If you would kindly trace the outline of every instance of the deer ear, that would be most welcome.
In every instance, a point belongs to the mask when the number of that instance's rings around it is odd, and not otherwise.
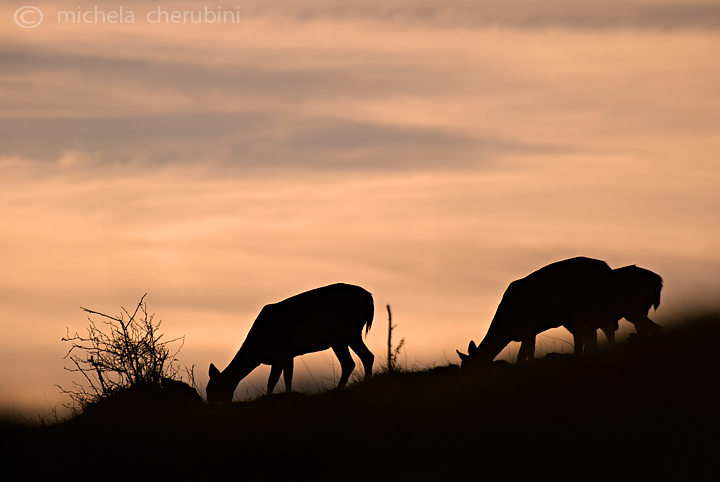
[[[220,374],[219,370],[211,363],[209,369],[209,377],[212,378]]]
[[[477,348],[475,342],[471,340],[468,347],[468,354],[473,354],[471,353],[477,350]]]
[[[469,358],[468,355],[466,355],[462,353],[458,350],[456,350],[456,351],[460,358],[462,362],[466,361]]]

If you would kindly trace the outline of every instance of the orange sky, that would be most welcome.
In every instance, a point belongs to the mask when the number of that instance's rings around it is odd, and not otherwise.
[[[198,381],[205,383],[208,363],[226,366],[262,306],[315,287],[340,281],[362,285],[375,295],[376,321],[367,343],[381,361],[386,337],[386,303],[392,305],[397,337],[406,339],[404,363],[421,366],[458,361],[454,351],[482,338],[507,283],[556,260],[581,255],[605,259],[613,268],[634,263],[657,272],[665,278],[662,304],[654,318],[661,323],[684,309],[717,307],[720,303],[720,195],[720,59],[720,7],[717,2],[676,2],[657,6],[652,2],[558,2],[365,2],[361,5],[338,1],[254,2],[220,5],[239,14],[240,24],[150,24],[146,2],[121,2],[125,12],[134,11],[135,24],[57,24],[57,10],[77,10],[77,4],[35,2],[45,15],[40,26],[23,30],[12,19],[21,4],[0,6],[0,263],[0,358],[6,368],[0,375],[0,406],[46,411],[68,401],[55,386],[75,379],[64,371],[64,330],[81,331],[88,324],[80,306],[112,314],[133,306],[143,294],[168,336],[187,336],[179,359],[197,367]],[[333,384],[331,352],[296,361],[296,376],[310,389]],[[538,351],[569,350],[561,330],[540,339]],[[240,396],[264,388],[267,371],[259,370],[237,389]],[[180,11],[205,8],[202,2],[174,2],[161,8]],[[116,11],[120,4],[102,1],[81,8]],[[502,356],[512,358],[518,350],[512,345]]]

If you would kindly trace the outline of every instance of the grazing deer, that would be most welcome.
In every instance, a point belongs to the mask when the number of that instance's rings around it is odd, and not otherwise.
[[[649,319],[648,314],[651,307],[656,310],[659,306],[663,280],[659,275],[651,271],[633,265],[613,270],[613,277],[616,314],[618,318],[623,317],[634,325],[639,335],[656,333],[662,330],[661,326]]]
[[[366,379],[371,378],[374,356],[362,341],[362,328],[365,327],[366,336],[372,324],[374,312],[373,296],[361,287],[339,283],[305,292],[277,303],[264,306],[255,321],[241,347],[226,369],[220,372],[212,363],[209,368],[209,379],[206,390],[208,402],[230,402],[238,383],[260,364],[272,365],[266,394],[271,395],[282,371],[287,394],[291,391],[294,357],[331,348],[338,358],[342,368],[342,373],[337,389],[345,386],[355,366],[348,347],[358,355],[363,363]]]
[[[618,327],[618,320],[624,317],[635,325],[638,334],[648,334],[661,329],[646,316],[650,307],[659,305],[662,278],[650,271],[633,266],[613,270],[603,261],[582,257],[577,257],[548,265],[523,278],[510,283],[499,305],[487,334],[478,347],[471,340],[467,355],[457,351],[463,365],[491,361],[512,341],[521,342],[518,358],[518,363],[534,357],[536,334],[563,325],[573,334],[574,352],[580,354],[597,346],[597,329],[602,329],[610,345],[614,345],[614,334]]]
[[[634,325],[637,335],[642,338],[662,332],[662,327],[651,320],[648,316],[650,308],[658,309],[659,305],[663,281],[661,277],[655,273],[646,269],[632,265],[612,270],[610,289],[605,293],[610,294],[602,313],[608,319],[597,328],[602,329],[611,348],[615,345],[615,333],[619,328],[619,319],[624,318]],[[586,352],[597,348],[597,332],[595,326],[589,325],[582,330],[584,347]]]

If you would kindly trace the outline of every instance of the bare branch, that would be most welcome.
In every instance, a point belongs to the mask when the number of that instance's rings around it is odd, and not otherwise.
[[[180,369],[176,358],[185,341],[185,336],[162,342],[163,335],[157,333],[162,321],[154,322],[154,315],[148,313],[145,301],[145,293],[132,314],[123,308],[119,318],[85,308],[80,308],[89,314],[101,316],[105,329],[100,329],[88,315],[87,336],[80,336],[77,332],[71,337],[68,328],[62,341],[69,342],[71,346],[64,358],[69,358],[76,368],[65,368],[69,371],[81,373],[88,383],[91,391],[73,382],[73,388],[66,390],[60,387],[61,391],[70,395],[71,399],[82,408],[87,404],[107,396],[121,388],[125,388],[141,383],[160,383],[163,378],[175,379]],[[171,355],[169,345],[178,341],[182,343]]]

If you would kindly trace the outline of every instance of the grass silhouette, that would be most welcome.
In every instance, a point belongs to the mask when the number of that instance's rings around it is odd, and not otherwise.
[[[369,381],[318,394],[278,394],[230,404],[208,405],[181,386],[125,394],[126,399],[105,400],[69,420],[46,427],[31,427],[9,424],[1,427],[6,471],[23,477],[91,474],[99,478],[120,478],[135,474],[167,478],[207,477],[213,475],[313,477],[317,479],[442,480],[460,476],[486,480],[609,480],[692,478],[717,465],[720,394],[720,367],[717,344],[720,339],[720,316],[713,315],[680,320],[653,339],[622,342],[614,349],[580,357],[555,353],[522,365],[495,362],[480,370],[461,370],[455,366],[379,374]]]

